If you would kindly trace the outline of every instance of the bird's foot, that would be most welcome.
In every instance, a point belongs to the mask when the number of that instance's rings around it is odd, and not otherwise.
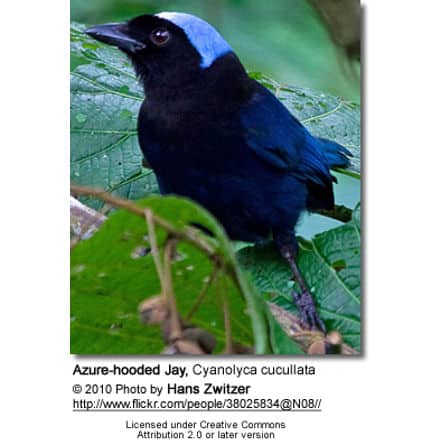
[[[303,290],[301,294],[295,291],[294,290],[292,294],[299,312],[302,325],[312,330],[317,330],[326,333],[326,329],[325,325],[319,316],[313,298],[311,294],[308,290]]]
[[[293,298],[299,311],[301,323],[305,328],[315,331],[321,331],[326,334],[326,329],[325,325],[319,316],[316,307],[313,297],[300,271],[295,259],[298,252],[298,245],[293,233],[280,232],[282,233],[275,234],[275,240],[281,254],[289,264],[291,268],[293,276],[301,293],[298,293],[295,289],[292,293]]]

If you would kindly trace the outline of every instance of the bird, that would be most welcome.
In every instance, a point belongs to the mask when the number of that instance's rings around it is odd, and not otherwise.
[[[223,226],[230,239],[257,243],[272,238],[281,255],[287,262],[299,286],[291,292],[303,325],[308,328],[325,332],[326,327],[317,310],[316,303],[297,265],[298,245],[295,228],[303,212],[330,209],[334,206],[333,184],[336,180],[330,172],[331,167],[349,167],[351,152],[334,141],[313,136],[286,108],[271,91],[249,76],[245,68],[231,46],[213,26],[197,16],[180,12],[163,12],[138,16],[125,22],[102,24],[88,28],[85,33],[99,41],[116,47],[127,55],[144,90],[145,97],[139,111],[137,128],[139,144],[146,162],[150,164],[156,176],[161,194],[173,194],[189,198],[206,208]]]

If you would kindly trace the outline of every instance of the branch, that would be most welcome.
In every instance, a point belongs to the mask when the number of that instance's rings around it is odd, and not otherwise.
[[[278,305],[267,302],[268,306],[276,320],[277,320],[288,336],[295,340],[304,350],[307,354],[329,354],[327,351],[329,346],[333,346],[340,345],[341,354],[346,355],[355,355],[359,353],[351,347],[344,343],[343,344],[341,338],[336,341],[332,340],[335,332],[330,332],[327,336],[320,332],[308,330],[303,328],[301,321],[297,316],[292,314]],[[320,349],[317,352],[316,348]]]
[[[210,244],[203,239],[199,232],[190,227],[185,227],[181,229],[176,228],[166,220],[154,214],[151,209],[141,207],[128,200],[117,197],[98,189],[71,184],[71,192],[75,194],[98,198],[112,206],[123,209],[142,217],[147,223],[153,258],[162,288],[162,294],[165,299],[169,313],[169,339],[177,348],[177,344],[192,344],[191,347],[180,347],[179,352],[186,352],[200,355],[202,351],[194,352],[195,348],[200,349],[193,342],[182,340],[183,332],[173,289],[171,263],[176,245],[180,240],[188,242],[200,250],[213,260],[215,268],[208,285],[216,278],[220,269],[219,262],[225,267],[229,266],[229,271],[234,280],[238,279],[235,268],[223,261],[221,253]],[[226,347],[225,351],[228,353],[232,352],[232,337],[230,323],[229,303],[225,300],[225,295],[222,291],[224,320],[225,318]],[[156,224],[168,233],[162,262],[156,237],[155,230]],[[203,299],[207,286],[206,285],[196,303],[197,308]]]
[[[182,338],[182,328],[177,308],[176,298],[175,298],[172,279],[172,270],[171,265],[177,242],[176,238],[168,237],[168,238],[165,244],[164,254],[163,277],[163,286],[162,284],[163,294],[167,300],[170,316],[170,333],[169,335],[170,341],[174,342]]]
[[[220,266],[215,265],[213,271],[212,271],[198,295],[195,302],[185,318],[185,321],[190,321],[194,314],[199,308],[202,303],[209,288],[212,284],[217,279],[220,270]]]
[[[324,210],[324,209],[313,211],[321,215],[332,218],[336,220],[338,220],[344,223],[351,221],[352,217],[352,210],[342,205],[335,205],[333,209],[329,210]]]
[[[185,227],[182,229],[177,229],[167,221],[156,215],[148,208],[143,208],[130,201],[110,194],[102,190],[84,186],[80,186],[75,184],[71,184],[71,192],[75,194],[93,197],[97,198],[115,207],[121,208],[133,213],[144,218],[147,212],[151,212],[151,217],[154,223],[162,228],[177,239],[186,241],[193,245],[212,258],[217,257],[218,254],[213,246],[202,238],[198,232],[194,229],[189,227]]]
[[[79,239],[86,239],[93,235],[93,233],[97,231],[99,227],[106,219],[104,215],[83,204],[73,197],[71,195],[70,200],[70,224],[72,233]]]

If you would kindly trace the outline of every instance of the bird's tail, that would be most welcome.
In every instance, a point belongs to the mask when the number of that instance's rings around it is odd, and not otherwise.
[[[325,157],[326,163],[329,168],[334,168],[338,167],[341,168],[345,168],[349,166],[350,162],[349,158],[352,154],[349,150],[337,143],[333,141],[327,139],[321,138],[316,138],[318,139],[321,150]]]

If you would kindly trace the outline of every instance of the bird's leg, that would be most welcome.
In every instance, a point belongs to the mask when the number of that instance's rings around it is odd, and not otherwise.
[[[292,295],[300,314],[300,318],[303,325],[313,330],[320,330],[325,333],[326,332],[326,328],[317,311],[313,297],[302,276],[295,259],[298,251],[298,246],[294,234],[288,233],[290,234],[278,234],[273,237],[281,254],[287,261],[292,271],[293,275],[299,286],[301,293],[299,293],[295,290],[292,291]]]
[[[294,276],[299,285],[301,290],[301,294],[294,290],[292,291],[292,295],[300,312],[301,321],[312,330],[320,330],[326,334],[326,328],[317,311],[313,297],[304,280],[301,274],[294,258],[288,260]]]

